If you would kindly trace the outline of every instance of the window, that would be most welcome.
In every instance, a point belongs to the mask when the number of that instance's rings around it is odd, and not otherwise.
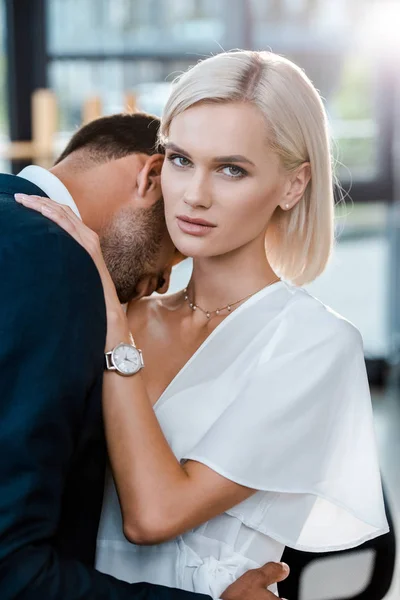
[[[373,0],[360,3],[355,0],[280,0],[181,0],[85,0],[50,0],[48,4],[48,42],[50,61],[50,84],[57,92],[61,107],[61,128],[70,131],[79,125],[82,103],[90,96],[101,96],[105,113],[123,110],[124,91],[137,93],[140,108],[160,115],[169,90],[169,80],[200,58],[217,52],[222,48],[248,47],[271,50],[285,55],[303,67],[324,97],[331,122],[341,180],[355,179],[371,180],[378,176],[377,126],[375,101],[378,93],[377,70],[373,52],[368,52],[368,39],[363,28]]]

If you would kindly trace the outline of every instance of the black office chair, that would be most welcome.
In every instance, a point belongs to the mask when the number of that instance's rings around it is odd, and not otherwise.
[[[374,554],[373,564],[366,587],[359,593],[345,598],[342,596],[340,600],[382,600],[389,590],[392,582],[395,566],[396,548],[395,533],[391,514],[385,495],[385,508],[390,529],[389,533],[369,541],[354,549],[331,553],[309,553],[286,548],[282,558],[290,567],[291,571],[288,579],[279,585],[279,595],[290,600],[308,600],[300,597],[302,578],[307,567],[312,564],[316,564],[326,558],[334,559],[338,554],[342,557],[366,550],[372,550]],[[335,596],[328,600],[338,600]]]

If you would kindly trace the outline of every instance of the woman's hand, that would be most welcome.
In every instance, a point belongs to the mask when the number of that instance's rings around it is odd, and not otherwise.
[[[127,319],[124,311],[119,301],[115,287],[105,263],[101,249],[99,236],[82,222],[68,206],[62,205],[48,198],[33,195],[15,194],[15,200],[26,207],[41,213],[46,217],[55,222],[75,239],[89,254],[93,260],[99,272],[103,286],[105,298],[108,325],[106,349],[109,350],[122,341],[129,341],[130,337]]]

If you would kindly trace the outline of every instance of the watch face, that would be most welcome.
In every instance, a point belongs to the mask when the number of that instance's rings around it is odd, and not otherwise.
[[[137,372],[141,369],[142,365],[140,354],[138,350],[134,347],[127,344],[121,344],[114,349],[112,357],[113,357],[113,362],[115,366],[120,372],[124,374],[129,375],[133,374]]]

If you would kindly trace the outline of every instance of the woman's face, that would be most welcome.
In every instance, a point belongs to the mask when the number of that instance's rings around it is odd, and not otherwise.
[[[166,147],[166,158],[162,171],[162,186],[165,204],[167,225],[173,242],[180,252],[190,257],[212,257],[224,255],[265,236],[267,226],[277,206],[282,203],[286,180],[285,174],[278,158],[268,147],[266,125],[261,114],[256,107],[245,103],[227,103],[223,104],[199,104],[188,109],[173,119]]]

